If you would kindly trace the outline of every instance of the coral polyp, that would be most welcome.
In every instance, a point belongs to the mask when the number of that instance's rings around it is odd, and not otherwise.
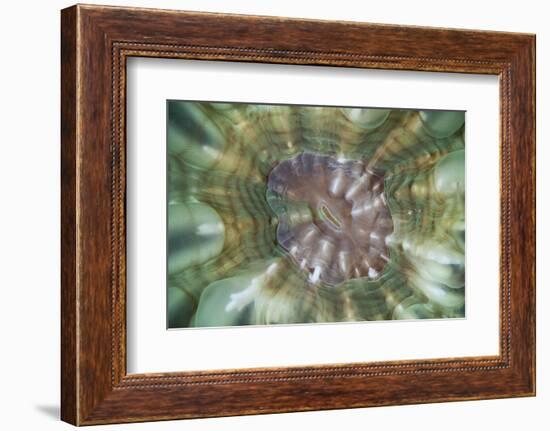
[[[333,286],[354,278],[367,277],[371,279],[377,279],[389,260],[386,239],[393,230],[393,224],[384,194],[383,174],[372,171],[363,161],[340,161],[330,156],[308,153],[302,153],[275,166],[268,176],[266,199],[278,218],[277,243],[289,254],[299,267],[311,273],[308,279],[311,283],[323,282]]]
[[[167,244],[168,321],[171,328],[279,324],[465,317],[465,175],[464,112],[416,110],[169,101],[167,135],[168,165]]]

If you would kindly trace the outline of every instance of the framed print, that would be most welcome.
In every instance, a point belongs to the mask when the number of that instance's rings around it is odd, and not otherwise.
[[[62,10],[62,420],[81,425],[527,396],[535,395],[535,36],[522,34],[80,5]]]
[[[171,100],[167,101],[168,202],[167,206],[168,328],[218,326],[346,322],[428,318],[465,317],[464,261],[465,217],[464,178],[464,111],[424,111],[235,103],[219,103]],[[423,277],[425,261],[430,261],[429,277]],[[443,132],[432,130],[430,135],[426,126],[440,125]],[[453,267],[437,276],[433,268]],[[393,137],[402,134],[399,148]],[[427,281],[442,282],[437,287]],[[444,121],[428,122],[433,117]]]

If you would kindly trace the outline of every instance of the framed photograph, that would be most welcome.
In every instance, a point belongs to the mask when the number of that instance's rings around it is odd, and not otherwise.
[[[82,425],[528,396],[535,395],[535,35],[524,34],[81,5],[62,10],[61,42],[62,56],[62,346],[61,419],[76,425]]]

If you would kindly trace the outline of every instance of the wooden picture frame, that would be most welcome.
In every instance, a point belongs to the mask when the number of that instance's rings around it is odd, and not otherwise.
[[[385,25],[79,5],[62,10],[61,36],[62,206],[62,234],[61,417],[65,422],[81,425],[361,407],[526,396],[535,395],[535,35],[523,34]],[[125,151],[126,60],[132,56],[311,65],[325,65],[361,68],[491,74],[500,77],[501,222],[500,226],[500,354],[496,356],[276,368],[146,374],[126,374]]]

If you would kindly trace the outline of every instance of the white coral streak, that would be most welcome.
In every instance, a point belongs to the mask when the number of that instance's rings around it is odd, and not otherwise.
[[[337,175],[331,181],[329,190],[333,195],[337,195],[339,193],[343,180],[343,174],[340,170]]]
[[[278,266],[277,262],[270,264],[264,273],[252,278],[248,287],[240,292],[230,294],[230,298],[229,303],[225,306],[225,311],[231,311],[237,308],[237,311],[241,311],[245,307],[254,300],[265,281],[273,276]]]
[[[321,267],[319,266],[315,266],[312,274],[310,274],[309,281],[313,283],[317,283],[320,277],[321,271]]]
[[[347,191],[345,196],[346,200],[351,200],[354,196],[360,189],[362,187],[366,184],[367,180],[367,176],[368,175],[364,174],[363,175],[353,182],[349,189]]]
[[[257,294],[257,292],[261,286],[261,282],[263,281],[263,276],[259,276],[252,279],[249,286],[247,288],[240,292],[230,294],[230,299],[228,304],[226,305],[225,310],[227,312],[234,310],[240,311],[246,307],[249,303],[253,301]]]
[[[210,146],[204,145],[203,144],[202,149],[203,151],[210,156],[217,159],[220,155],[220,152],[216,149]]]
[[[221,223],[204,223],[198,226],[196,230],[197,235],[215,235],[221,232],[223,232],[224,228],[224,227],[223,223],[219,222]]]

